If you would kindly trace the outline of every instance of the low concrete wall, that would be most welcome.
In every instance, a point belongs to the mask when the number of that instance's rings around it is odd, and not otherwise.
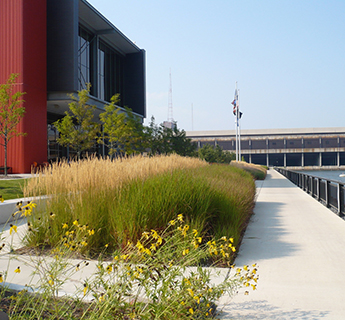
[[[13,220],[20,217],[19,213],[16,218],[11,215],[17,211],[18,211],[17,204],[18,202],[22,201],[24,206],[29,201],[34,201],[42,209],[45,205],[47,197],[41,197],[40,199],[28,198],[20,198],[16,199],[6,200],[2,203],[0,203],[0,224],[4,224]]]

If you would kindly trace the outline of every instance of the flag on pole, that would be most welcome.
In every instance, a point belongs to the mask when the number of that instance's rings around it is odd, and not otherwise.
[[[233,105],[233,113],[236,117],[237,116],[238,106],[239,108],[238,103],[238,94],[237,87],[235,90],[234,99],[231,104]]]

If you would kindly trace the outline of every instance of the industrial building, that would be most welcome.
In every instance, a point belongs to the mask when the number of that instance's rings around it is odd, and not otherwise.
[[[24,97],[26,112],[20,124],[19,130],[27,133],[27,136],[13,138],[9,144],[8,164],[11,168],[12,173],[30,172],[33,163],[41,163],[65,156],[66,150],[56,143],[57,133],[52,123],[63,116],[71,101],[70,94],[77,94],[78,90],[84,89],[87,83],[92,83],[89,103],[97,107],[96,116],[103,111],[104,105],[109,102],[112,95],[120,93],[121,106],[127,106],[143,119],[146,115],[145,76],[145,51],[139,48],[89,3],[85,0],[0,0],[0,83],[5,83],[11,73],[18,73],[18,90],[26,93]],[[0,166],[3,165],[3,150],[0,148]],[[102,153],[96,148],[96,152]]]
[[[247,130],[241,130],[241,154],[246,162],[270,166],[307,168],[328,167],[332,168],[345,166],[345,128],[312,128],[290,129]],[[234,129],[227,131],[195,131],[187,132],[187,136],[197,143],[199,148],[206,144],[219,145],[224,150],[235,152],[236,148],[236,134]]]

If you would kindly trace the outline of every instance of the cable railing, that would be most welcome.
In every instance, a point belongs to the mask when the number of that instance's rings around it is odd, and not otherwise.
[[[340,216],[344,219],[345,213],[345,185],[337,181],[332,180],[311,175],[295,171],[289,170],[283,168],[275,167],[275,170],[282,174],[292,182],[306,192],[329,208]]]

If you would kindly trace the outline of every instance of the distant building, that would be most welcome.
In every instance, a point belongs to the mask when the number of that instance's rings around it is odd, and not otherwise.
[[[176,127],[176,122],[170,121],[163,121],[163,127],[170,129],[175,129]]]
[[[22,131],[27,133],[26,137],[15,138],[10,142],[8,159],[13,173],[30,172],[33,162],[40,163],[68,155],[67,151],[56,143],[57,133],[52,123],[63,116],[71,101],[69,94],[77,94],[77,91],[85,88],[87,83],[91,83],[90,103],[97,106],[96,117],[102,110],[113,94],[120,93],[121,106],[127,106],[143,119],[146,115],[145,78],[145,51],[139,48],[100,13],[85,0],[0,0],[0,83],[4,83],[11,73],[20,73],[18,90],[26,92],[25,103],[26,113],[20,125]],[[105,150],[97,147],[94,151],[102,154]],[[0,150],[0,167],[3,161],[2,150]]]
[[[241,130],[241,153],[246,162],[270,166],[293,167],[338,167],[345,166],[345,127],[339,128],[322,128],[288,129],[248,130]],[[236,152],[236,139],[234,130],[228,131],[191,131],[186,133],[189,138],[198,143],[199,148],[206,144],[217,145],[228,151]]]

